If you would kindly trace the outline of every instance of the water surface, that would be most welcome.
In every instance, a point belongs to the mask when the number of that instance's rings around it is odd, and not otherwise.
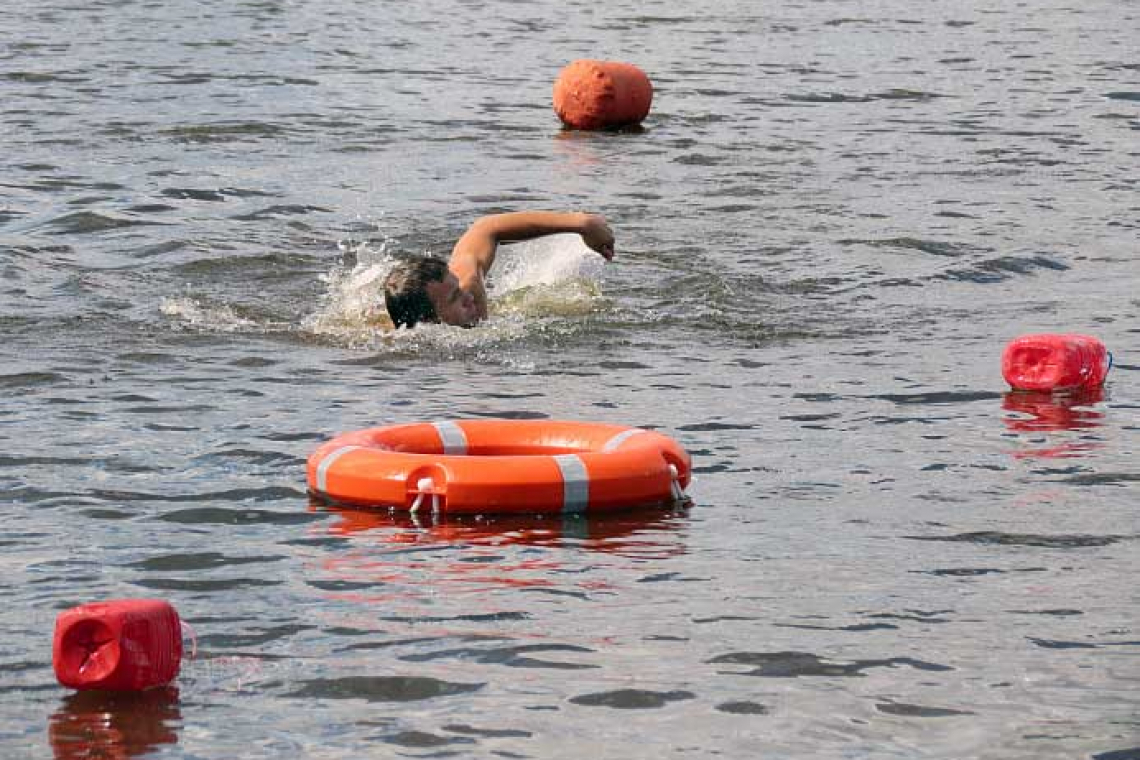
[[[753,3],[514,3],[96,2],[78,6],[49,0],[5,15],[0,61],[5,157],[0,193],[0,485],[4,498],[0,742],[5,757],[443,757],[1130,758],[1140,753],[1137,605],[1137,268],[1138,11],[1123,0],[1023,5],[821,1],[766,7]],[[691,507],[606,518],[412,522],[398,515],[322,507],[305,494],[304,459],[330,435],[371,425],[471,417],[570,418],[652,427],[678,439],[695,458]],[[480,213],[530,208],[604,211],[618,235],[617,261],[606,266],[568,237],[505,250],[492,320],[472,331],[433,327],[393,336],[378,328],[374,284],[401,255],[446,251]],[[71,694],[54,683],[50,634],[58,611],[96,598],[168,598],[195,630],[198,650],[172,689],[121,699]],[[578,57],[627,59],[648,71],[657,94],[643,131],[614,134],[561,132],[549,104],[558,69]],[[1105,392],[1071,399],[1009,395],[998,370],[1002,346],[1015,335],[1049,330],[1097,334],[1117,357]]]

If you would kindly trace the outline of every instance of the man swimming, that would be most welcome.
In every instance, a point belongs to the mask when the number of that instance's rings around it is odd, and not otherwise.
[[[441,259],[423,256],[395,265],[384,281],[385,306],[395,326],[413,327],[420,322],[433,322],[468,327],[487,317],[488,311],[485,278],[494,262],[499,243],[524,241],[552,234],[578,233],[585,244],[608,260],[612,260],[614,253],[614,237],[604,217],[598,214],[528,211],[487,215],[476,220],[454,245],[449,261],[445,264]]]

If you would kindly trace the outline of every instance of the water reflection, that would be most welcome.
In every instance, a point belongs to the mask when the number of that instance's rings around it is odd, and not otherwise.
[[[351,537],[353,542],[320,563],[331,580],[312,584],[342,598],[373,602],[414,597],[427,587],[452,592],[479,592],[499,588],[567,588],[568,577],[576,590],[596,588],[598,582],[582,577],[575,567],[598,563],[584,559],[589,555],[641,561],[673,557],[686,553],[680,530],[687,522],[688,506],[639,510],[603,516],[466,516],[414,517],[405,512],[349,508],[310,501],[310,511],[329,513],[336,517],[322,527],[330,535]]]
[[[645,134],[648,130],[639,124],[614,130],[585,131],[564,129],[554,134],[553,149],[565,167],[578,170],[606,164],[614,154],[627,153],[630,147],[626,137]]]
[[[1082,408],[1094,405],[1104,400],[1103,387],[1070,394],[1059,394],[1044,392],[1012,391],[1005,394],[1003,401],[1003,409],[1019,413],[1029,417],[1006,417],[1005,422],[1009,429],[1018,432],[1028,432],[1088,429],[1100,426],[1104,417],[1103,413],[1095,410]]]
[[[665,554],[673,554],[680,550],[674,534],[687,515],[688,507],[645,509],[597,516],[563,515],[414,516],[408,513],[377,509],[358,509],[326,504],[312,499],[309,510],[335,515],[338,519],[327,526],[328,533],[346,535],[375,531],[384,542],[398,544],[464,543],[493,546],[516,544],[555,546],[571,542],[587,550],[609,552],[636,551],[639,556],[655,547]]]
[[[1041,433],[1090,430],[1102,426],[1105,414],[1090,407],[1104,400],[1104,388],[1096,388],[1068,394],[1042,392],[1012,391],[1003,396],[1003,409],[1018,414],[1004,417],[1004,423],[1009,430],[1018,433]],[[1102,446],[1099,442],[1079,441],[1034,448],[1013,452],[1014,458],[1069,458],[1080,457]]]
[[[177,727],[181,720],[177,688],[165,687],[138,693],[80,692],[67,696],[49,721],[48,737],[56,760],[74,760],[96,758],[115,760],[148,754],[162,745],[178,743]]]

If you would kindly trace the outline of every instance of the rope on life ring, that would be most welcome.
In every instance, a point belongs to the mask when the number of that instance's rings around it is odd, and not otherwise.
[[[433,516],[439,515],[439,499],[438,495],[434,493],[434,481],[430,478],[422,478],[417,483],[417,494],[409,509],[410,513],[416,514],[423,504],[425,496],[430,495],[432,512]]]
[[[675,501],[683,501],[687,498],[683,487],[679,484],[679,473],[676,465],[670,464],[668,469],[671,477],[671,492]]]

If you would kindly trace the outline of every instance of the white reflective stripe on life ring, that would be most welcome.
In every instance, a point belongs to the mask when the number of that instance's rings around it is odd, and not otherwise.
[[[578,455],[574,454],[554,455],[552,458],[560,469],[563,481],[563,498],[562,513],[580,513],[585,511],[588,505],[589,497],[589,477],[584,463]]]
[[[438,433],[445,454],[463,456],[467,454],[468,444],[467,438],[461,427],[453,421],[431,423]]]
[[[347,453],[364,447],[353,445],[349,445],[334,450],[323,459],[317,468],[316,475],[317,490],[321,492],[327,492],[327,474],[333,463],[342,456]]]
[[[619,433],[608,440],[602,447],[602,451],[607,452],[615,450],[631,437],[635,435],[647,432],[646,430],[639,428],[630,428]]]

